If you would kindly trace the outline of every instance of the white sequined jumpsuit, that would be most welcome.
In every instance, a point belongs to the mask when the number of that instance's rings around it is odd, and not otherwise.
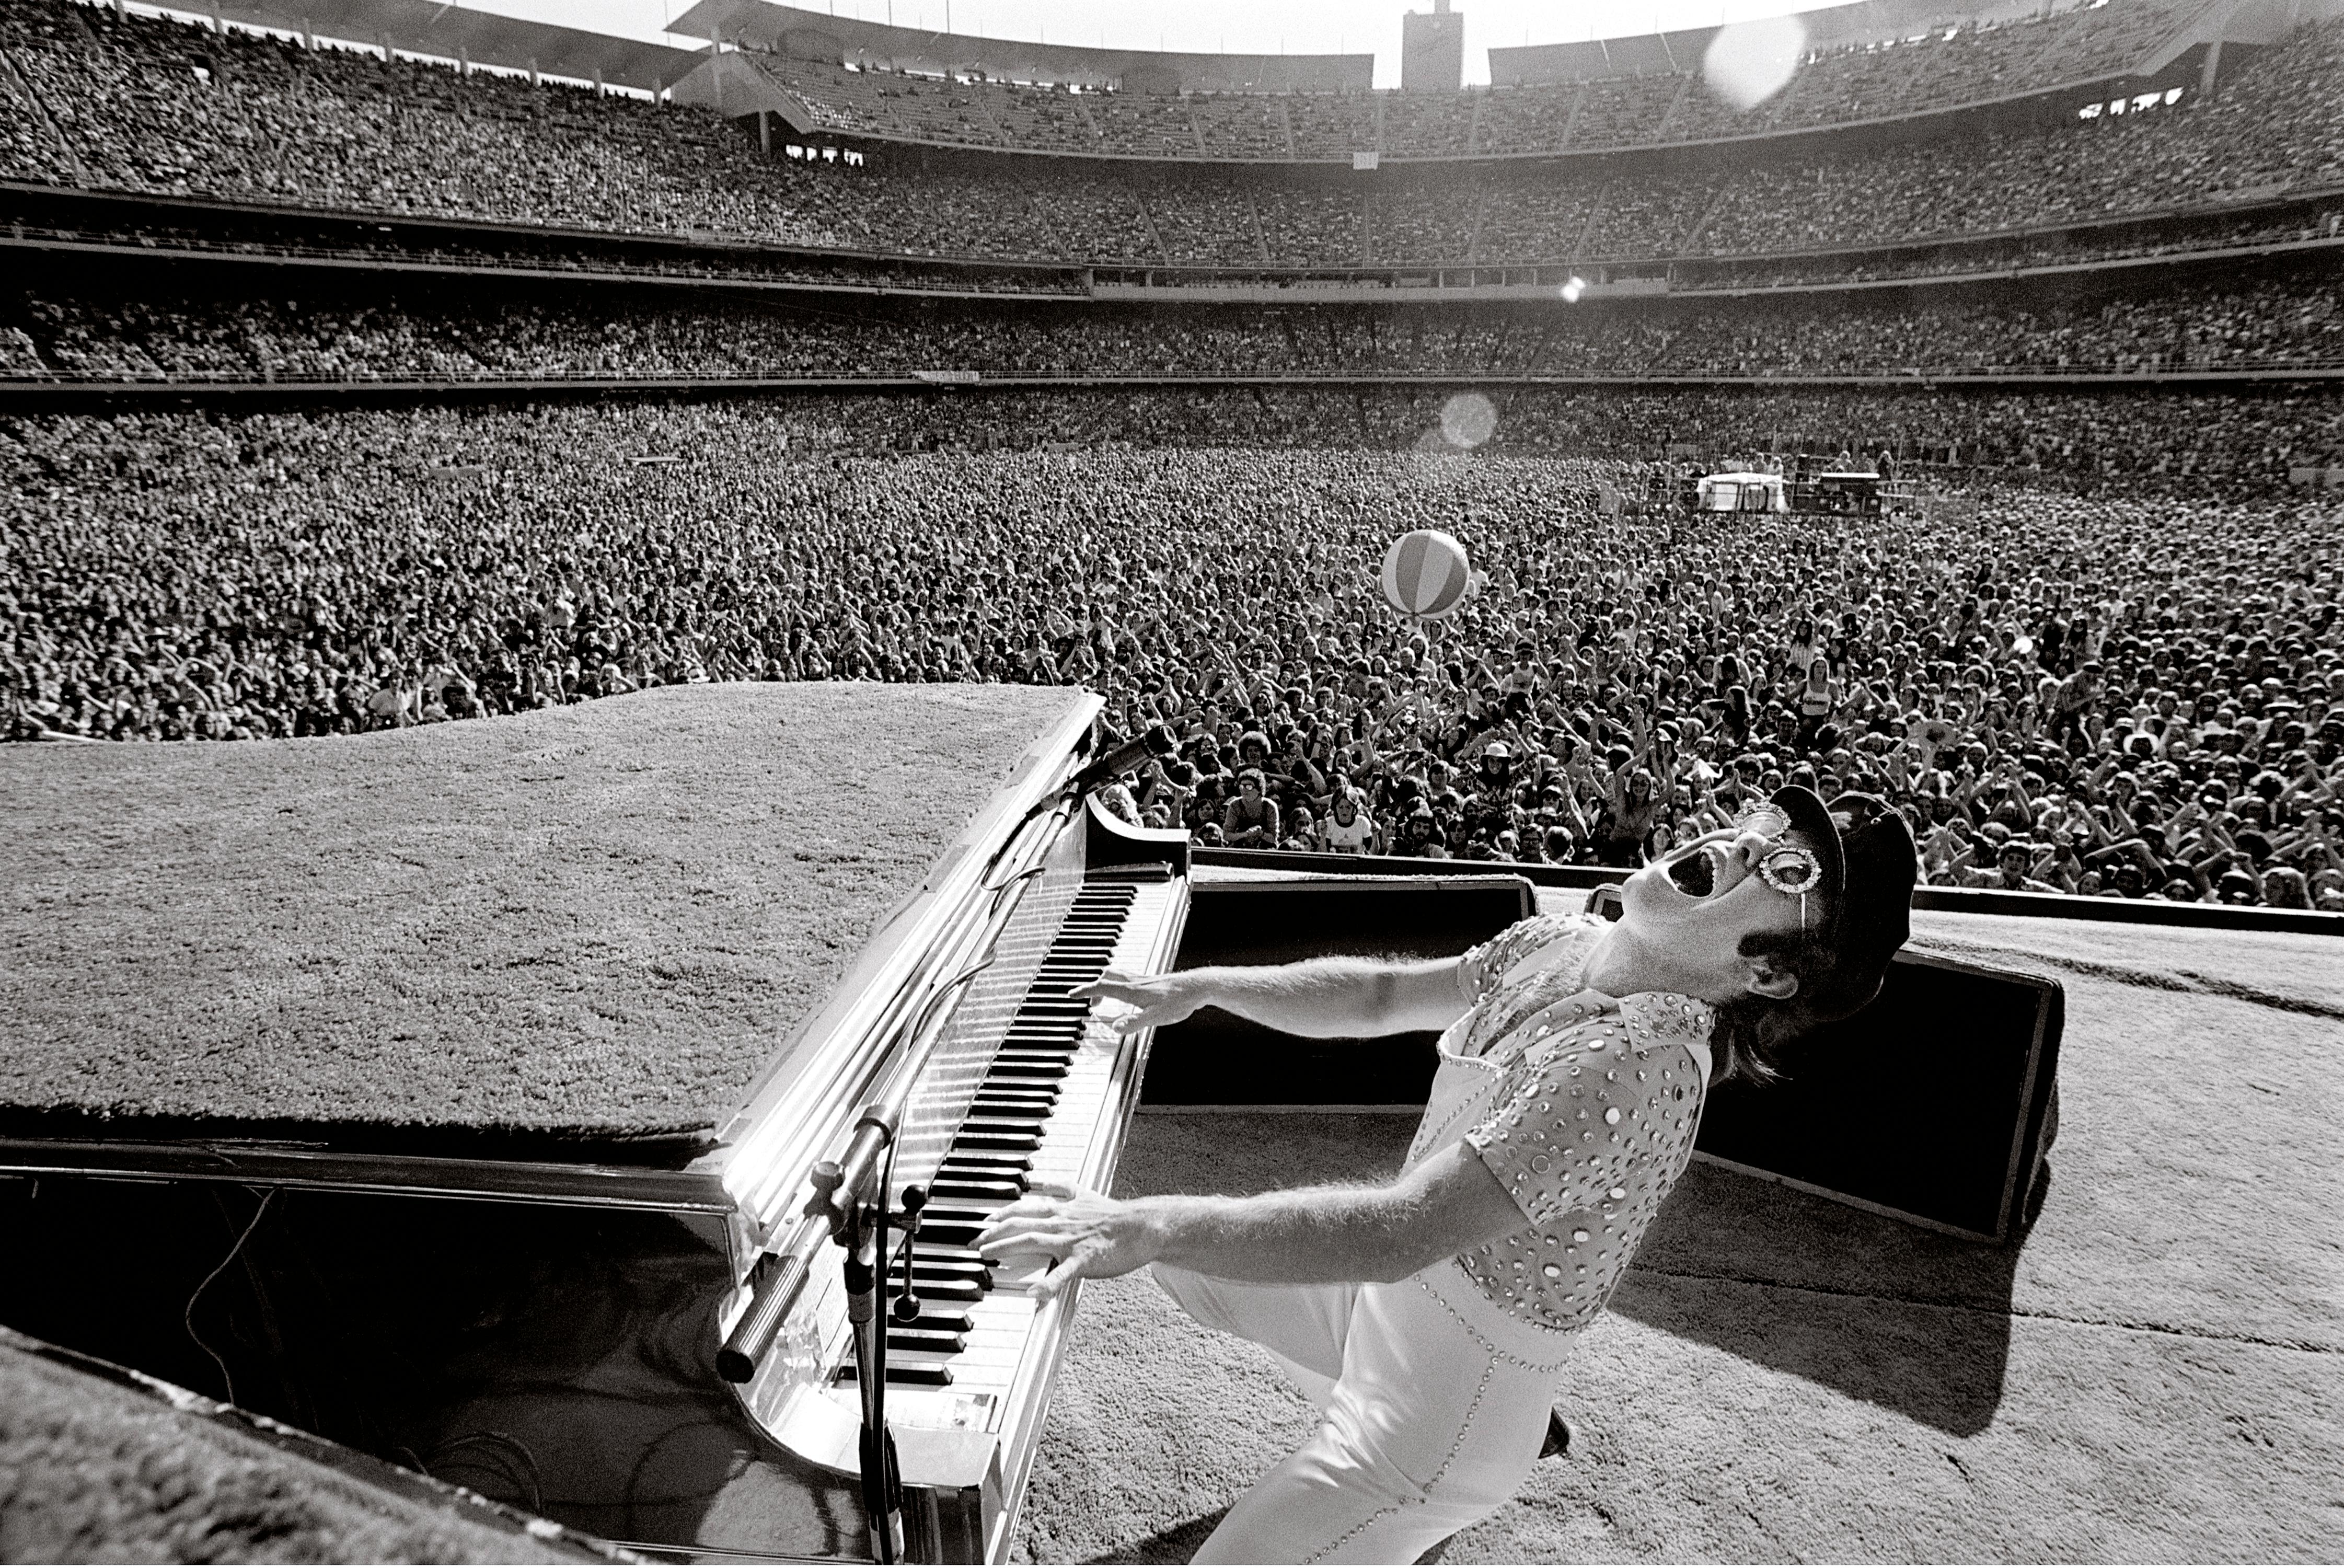
[[[1538,1458],[1574,1333],[1601,1311],[1654,1213],[1688,1163],[1710,1067],[1711,1009],[1702,1001],[1662,992],[1615,998],[1581,987],[1581,970],[1604,923],[1576,915],[1525,920],[1465,956],[1459,975],[1472,1008],[1441,1037],[1439,1071],[1409,1166],[1466,1141],[1511,1192],[1524,1217],[1521,1230],[1393,1283],[1279,1286],[1228,1282],[1159,1263],[1157,1281],[1198,1321],[1269,1349],[1323,1411],[1316,1435],[1241,1496],[1197,1554],[1196,1562],[1408,1563],[1506,1502]]]

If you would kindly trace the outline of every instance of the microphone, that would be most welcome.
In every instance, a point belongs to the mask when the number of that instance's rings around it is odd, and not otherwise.
[[[1068,787],[1076,794],[1086,794],[1151,757],[1164,759],[1177,755],[1177,742],[1167,726],[1160,723],[1151,726],[1139,736],[1093,760],[1073,775]]]

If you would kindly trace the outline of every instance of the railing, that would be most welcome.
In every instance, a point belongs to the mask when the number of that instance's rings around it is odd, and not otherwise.
[[[358,247],[341,248],[207,239],[200,237],[174,236],[167,239],[14,223],[0,239],[65,244],[142,254],[216,256],[239,259],[308,261],[400,269],[448,269],[556,273],[783,287],[813,285],[834,288],[852,278],[828,259],[811,259],[802,268],[694,266],[662,262],[626,265],[601,259],[561,256],[480,255],[429,249],[391,251]],[[1085,296],[1088,287],[1077,278],[1053,279],[1048,287],[1015,287],[995,278],[999,288],[945,277],[885,282],[886,292]],[[1076,263],[1022,263],[1006,261],[995,264],[1013,276],[1079,269]],[[921,267],[928,258],[908,257],[876,258],[858,255],[844,259],[877,269]],[[865,290],[881,287],[874,277],[858,285]]]

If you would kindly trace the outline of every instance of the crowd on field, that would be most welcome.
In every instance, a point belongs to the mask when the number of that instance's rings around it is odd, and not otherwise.
[[[1514,162],[1377,172],[981,157],[873,144],[864,160],[790,158],[788,133],[766,153],[753,131],[699,108],[249,35],[51,0],[0,0],[0,178],[308,207],[996,259],[1303,267],[1739,257],[1953,238],[2161,214],[2330,189],[2344,181],[2344,23],[2313,25],[2275,47],[2236,52],[2217,93],[2096,117],[1814,148],[1760,147],[1730,163]],[[1684,113],[1674,77],[1459,96],[1498,136],[1515,97],[1566,94],[1573,126],[1609,125],[1657,94]],[[1359,105],[1302,96],[1277,109],[1341,140]],[[1909,63],[1964,48],[1960,38],[1848,56]],[[2155,10],[2155,0],[2117,0],[2071,15],[2107,22]],[[1830,75],[1809,72],[1779,102],[1828,103]],[[1406,106],[1383,119],[1453,140],[1438,116]],[[1106,117],[1160,139],[1161,115]],[[1073,126],[1097,119],[1079,98],[1055,122]],[[2044,37],[2059,19],[1998,30]],[[1246,137],[1258,142],[1262,107],[1253,101]],[[2109,235],[2117,252],[2139,237]]]
[[[2008,483],[1862,517],[1693,516],[1672,505],[1676,477],[1653,461],[1345,450],[1329,403],[1283,411],[1207,450],[1145,445],[1151,426],[1177,438],[1193,410],[1127,408],[1122,444],[1078,450],[894,452],[980,406],[861,400],[257,415],[52,416],[0,420],[12,509],[0,534],[0,699],[19,738],[161,739],[321,735],[511,712],[684,681],[834,679],[1077,682],[1105,693],[1115,730],[1171,725],[1181,754],[1127,780],[1121,807],[1219,844],[1624,865],[1661,854],[1785,781],[1883,794],[1912,817],[1932,882],[2147,897],[2344,908],[2344,652],[2338,511],[2325,504],[2137,499]],[[1446,623],[1408,624],[1381,605],[1374,569],[1390,539],[1415,526],[1455,532],[1482,573],[1477,593]],[[1032,397],[989,411],[1050,434],[1059,401]],[[1749,400],[1741,434],[1755,445],[1766,405]],[[1880,462],[1859,443],[1832,462]]]

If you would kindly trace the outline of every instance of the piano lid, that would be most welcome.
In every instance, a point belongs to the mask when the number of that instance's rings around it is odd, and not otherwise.
[[[253,1179],[295,1179],[263,1165],[353,1154],[528,1167],[541,1196],[561,1197],[559,1168],[649,1166],[679,1176],[794,1041],[910,926],[924,890],[995,834],[1020,782],[1061,764],[1081,744],[1098,700],[1071,687],[763,683],[673,687],[510,718],[299,742],[0,749],[0,779],[16,829],[2,845],[0,1009],[12,1043],[0,1072],[0,1168],[96,1168],[90,1161],[21,1158],[35,1145],[177,1145],[183,1176],[232,1141]]]

